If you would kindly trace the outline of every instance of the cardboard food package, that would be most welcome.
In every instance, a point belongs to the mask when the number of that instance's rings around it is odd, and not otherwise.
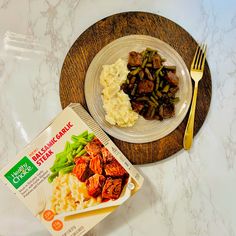
[[[46,227],[52,235],[71,236],[83,235],[139,190],[143,183],[143,178],[122,153],[96,123],[80,104],[71,104],[62,111],[51,123],[47,128],[43,131],[29,144],[20,152],[14,160],[1,170],[0,175],[1,179],[29,209]]]

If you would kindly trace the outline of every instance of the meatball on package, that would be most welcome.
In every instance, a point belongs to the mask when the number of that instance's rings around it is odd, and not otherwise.
[[[115,145],[89,115],[80,104],[71,104],[56,117],[51,124],[17,155],[16,159],[12,161],[9,165],[2,169],[0,177],[3,181],[30,210],[47,228],[52,235],[71,236],[83,235],[90,229],[103,219],[135,193],[142,186],[143,178]]]

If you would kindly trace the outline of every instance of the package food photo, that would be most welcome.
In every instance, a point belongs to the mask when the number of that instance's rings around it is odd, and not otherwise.
[[[68,106],[52,121],[48,127],[44,130],[13,159],[14,160],[1,170],[1,179],[29,209],[46,227],[52,235],[70,236],[75,235],[83,235],[94,226],[108,215],[140,189],[143,183],[143,178],[111,140],[102,130],[81,105],[77,103]]]

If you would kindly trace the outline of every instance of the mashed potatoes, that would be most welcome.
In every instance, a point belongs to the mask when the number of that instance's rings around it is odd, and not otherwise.
[[[119,58],[114,64],[110,65],[104,65],[101,74],[100,79],[100,83],[103,87],[102,93],[103,107],[106,113],[105,118],[109,123],[113,125],[117,125],[121,127],[128,127],[133,126],[138,118],[138,114],[132,110],[130,102],[128,95],[123,92],[120,88],[121,84],[125,81],[128,73],[126,62]]]
[[[70,173],[71,174],[66,174],[56,177],[53,182],[53,193],[51,201],[51,209],[57,214],[64,212],[72,211],[77,210],[83,209],[101,203],[101,199],[98,197],[99,198],[94,198],[90,196],[89,197],[85,183],[81,182],[77,179],[77,177]]]

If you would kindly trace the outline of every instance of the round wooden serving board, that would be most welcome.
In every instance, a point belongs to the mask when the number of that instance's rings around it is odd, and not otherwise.
[[[106,45],[114,40],[123,36],[135,34],[148,35],[158,38],[172,46],[178,52],[185,62],[189,69],[197,46],[196,42],[188,32],[172,21],[160,16],[151,13],[137,12],[127,12],[110,16],[99,21],[90,27],[78,37],[66,56],[61,72],[60,85],[60,96],[62,108],[64,108],[71,103],[81,103],[87,110],[84,94],[84,82],[87,70],[94,56]],[[188,113],[182,123],[170,134],[163,138],[153,142],[142,144],[134,144],[118,140],[112,137],[111,138],[129,160],[134,164],[142,164],[154,162],[165,159],[183,148],[183,137],[188,117]],[[207,62],[206,64],[203,77],[199,84],[198,94],[195,118],[194,136],[199,131],[205,119],[209,109],[211,98],[212,89],[210,72]]]

